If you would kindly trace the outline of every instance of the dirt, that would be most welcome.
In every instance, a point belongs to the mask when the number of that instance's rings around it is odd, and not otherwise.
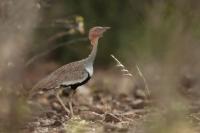
[[[166,130],[166,132],[177,132],[188,131],[188,133],[198,133],[200,130],[200,104],[198,101],[198,97],[193,96],[188,89],[181,90],[180,95],[186,99],[187,103],[182,106],[182,102],[186,102],[183,100],[180,105],[176,102],[168,107],[164,102],[161,107],[155,96],[147,97],[144,89],[139,88],[134,85],[129,85],[129,89],[124,92],[120,90],[120,87],[116,88],[118,82],[113,82],[111,79],[116,75],[109,75],[108,79],[102,78],[101,72],[99,72],[94,79],[85,86],[80,87],[76,93],[73,98],[73,104],[74,116],[69,116],[55,100],[56,108],[45,111],[38,116],[34,116],[32,120],[28,122],[22,130],[22,132],[27,133],[27,132],[34,133],[102,133],[106,132],[121,133],[136,133],[159,132],[161,131],[161,128]],[[63,98],[65,103],[67,107],[67,100]],[[171,127],[166,123],[173,123]],[[121,82],[127,82],[121,80]]]

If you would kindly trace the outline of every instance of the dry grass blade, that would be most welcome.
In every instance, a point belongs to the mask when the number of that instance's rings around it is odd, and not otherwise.
[[[120,69],[123,74],[123,75],[131,77],[133,77],[133,75],[127,70],[129,69],[125,69],[127,68],[115,57],[112,53],[111,56],[116,62],[118,64],[116,66],[120,68]]]
[[[200,121],[200,118],[194,114],[189,115],[196,120],[199,121]]]
[[[145,89],[148,95],[149,97],[150,95],[150,91],[147,83],[145,78],[138,65],[137,63],[136,66],[136,67],[139,75],[142,79],[145,85]]]
[[[126,70],[126,68],[112,53],[111,56],[116,62],[118,64],[116,66],[120,68],[120,69],[123,74],[123,75],[131,77],[133,77],[133,76],[128,70],[127,68]],[[136,67],[139,75],[142,79],[145,85],[145,89],[148,95],[149,97],[150,95],[150,91],[147,83],[145,78],[138,65],[137,63],[136,66]]]

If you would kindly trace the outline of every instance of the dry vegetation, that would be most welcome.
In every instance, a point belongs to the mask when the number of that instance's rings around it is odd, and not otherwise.
[[[42,46],[35,46],[35,28],[42,23],[43,1],[31,0],[1,0],[0,3],[0,132],[5,133],[15,132],[34,133],[102,133],[106,132],[133,133],[196,133],[200,132],[200,80],[199,59],[200,41],[199,37],[200,33],[200,10],[199,2],[191,2],[177,0],[173,6],[164,2],[153,3],[150,7],[146,7],[146,18],[144,24],[144,29],[139,39],[130,41],[130,46],[125,47],[120,46],[118,52],[111,57],[106,57],[112,62],[106,70],[101,67],[95,70],[95,74],[91,81],[86,85],[79,88],[73,102],[75,117],[69,118],[62,109],[57,102],[53,100],[51,106],[39,111],[27,106],[26,98],[32,85],[42,77],[59,67],[60,64],[47,58],[47,60],[37,61],[42,57],[52,52],[56,49],[66,44],[70,45],[74,43],[83,43],[85,39],[73,39],[66,43],[62,43],[54,46],[52,38],[62,35],[75,35],[77,32],[84,33],[83,24],[83,19],[78,24],[78,28],[70,27],[67,32],[50,37],[52,47],[46,50],[43,50],[45,46],[49,44],[49,39]],[[41,47],[39,54],[33,50],[37,47]],[[140,57],[141,47],[147,47]],[[133,57],[133,50],[135,50],[137,58]],[[123,59],[115,58],[124,56]],[[69,25],[69,20],[65,24]],[[124,37],[131,36],[126,34]]]

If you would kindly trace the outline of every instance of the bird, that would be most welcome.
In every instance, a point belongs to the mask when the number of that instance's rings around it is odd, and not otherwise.
[[[109,29],[111,28],[109,27],[100,26],[96,26],[92,28],[89,31],[88,37],[91,45],[92,45],[92,49],[88,57],[78,61],[72,62],[61,67],[54,71],[44,78],[37,83],[36,84],[32,89],[30,93],[30,99],[33,99],[39,96],[44,95],[49,92],[56,97],[58,101],[65,111],[72,116],[74,115],[73,113],[72,102],[72,98],[78,87],[86,83],[90,80],[93,75],[93,65],[96,57],[98,46],[98,42],[101,37],[103,37],[103,33]],[[69,97],[68,106],[69,104],[69,109],[67,108],[61,98],[61,94],[67,95]]]

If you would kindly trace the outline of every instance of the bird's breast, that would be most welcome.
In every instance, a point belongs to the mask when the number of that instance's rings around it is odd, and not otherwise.
[[[85,70],[86,68],[86,70],[89,74],[90,78],[93,74],[93,65],[86,65]]]

